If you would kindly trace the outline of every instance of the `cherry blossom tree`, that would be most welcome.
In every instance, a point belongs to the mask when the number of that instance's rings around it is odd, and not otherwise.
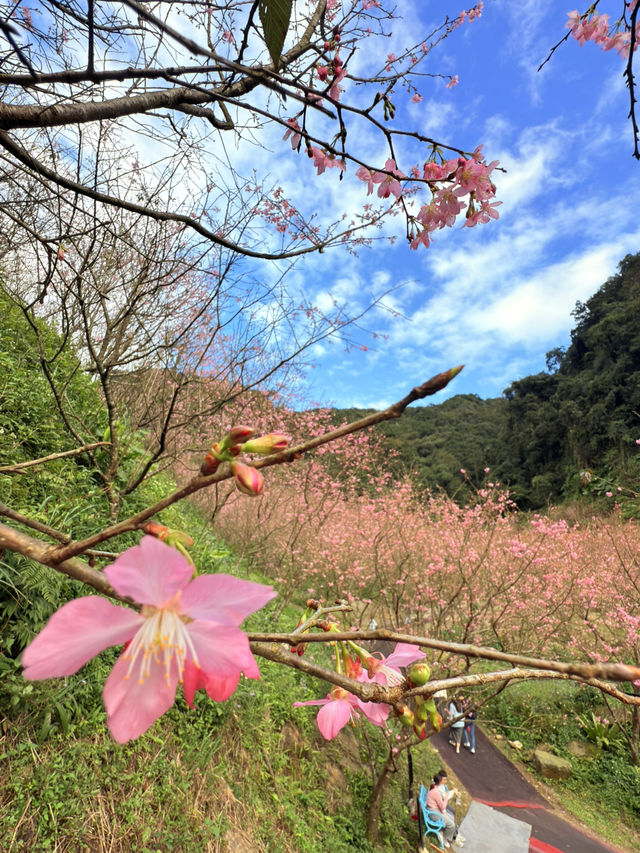
[[[524,604],[533,600],[547,639],[569,624],[559,608],[570,601],[572,621],[579,617],[575,594],[594,595],[576,563],[557,579],[529,571],[544,544],[551,552],[561,537],[536,530],[525,543],[509,538],[507,502],[489,491],[474,511],[435,502],[414,512],[415,501],[406,486],[382,497],[386,476],[370,476],[360,432],[447,386],[461,368],[450,369],[424,382],[387,410],[338,428],[310,424],[311,434],[289,446],[279,424],[267,424],[256,441],[252,426],[211,426],[223,405],[267,381],[321,336],[341,333],[354,318],[341,304],[327,317],[281,284],[290,260],[341,246],[351,251],[381,236],[396,240],[399,221],[410,250],[428,249],[434,233],[444,228],[488,224],[500,215],[493,176],[500,165],[478,146],[470,151],[396,123],[399,102],[419,103],[427,85],[455,86],[458,77],[424,70],[438,44],[481,18],[482,2],[447,19],[394,54],[383,49],[394,26],[394,8],[384,0],[275,0],[111,5],[45,0],[34,9],[21,4],[2,20],[0,139],[3,288],[30,319],[41,365],[74,448],[57,455],[88,454],[108,498],[109,510],[88,536],[75,538],[1,504],[0,545],[82,582],[107,598],[79,598],[60,609],[25,652],[26,677],[65,676],[108,645],[128,643],[104,689],[106,714],[118,742],[137,737],[172,703],[180,680],[188,702],[201,687],[216,701],[232,694],[240,674],[257,677],[256,655],[317,677],[329,684],[329,696],[320,697],[322,734],[332,737],[355,712],[381,728],[391,715],[416,743],[441,726],[432,697],[439,690],[506,684],[525,678],[561,678],[587,683],[636,711],[640,698],[617,685],[640,679],[638,660],[601,629],[597,642],[611,655],[564,661],[550,644],[529,652],[534,629],[525,619]],[[304,473],[306,508],[312,507],[329,582],[344,602],[326,607],[312,598],[307,619],[289,633],[242,634],[239,622],[274,595],[268,588],[214,576],[194,576],[188,533],[166,529],[154,517],[177,502],[232,481],[240,494],[224,511],[250,514],[238,500],[258,506],[270,480],[265,471],[342,443],[347,477],[336,485],[311,463]],[[268,176],[253,172],[252,147],[290,161],[319,182],[351,181],[362,199],[356,206],[318,211],[315,198],[298,201]],[[567,35],[620,52],[625,59],[637,156],[633,59],[637,43],[638,1],[631,0],[613,25],[593,4],[584,14],[570,12]],[[87,370],[97,377],[105,406],[102,436],[86,428],[65,402],[67,377],[56,377],[50,369],[67,343],[78,354],[72,372]],[[291,557],[283,587],[310,569],[307,516],[293,500],[273,542]],[[122,514],[122,499],[169,460],[181,478],[176,490],[132,515]],[[421,526],[441,534],[422,580],[411,558],[409,534]],[[96,549],[127,531],[147,534],[140,544],[113,558]],[[321,666],[299,653],[311,643],[335,644],[335,669]],[[374,592],[376,609],[393,628],[360,629]],[[373,658],[361,642],[393,641],[397,658]],[[63,344],[50,351],[38,324],[53,318]],[[342,509],[361,539],[331,527],[336,507]],[[394,760],[393,746],[371,804],[374,811]],[[373,542],[370,563],[355,557],[363,536]],[[4,472],[19,476],[26,465],[47,464],[49,457],[10,465]],[[78,624],[86,644],[80,654],[68,637]],[[425,649],[441,667],[434,677],[424,669]],[[513,572],[497,571],[491,559],[496,549]],[[377,497],[357,502],[365,477]],[[495,670],[472,671],[474,660],[495,661]],[[139,461],[121,476],[127,453],[139,453]],[[364,137],[374,141],[367,156],[357,143]],[[95,558],[111,563],[104,573],[94,567]],[[410,610],[404,592],[412,593],[417,606]],[[348,614],[349,624],[339,624],[334,613]]]

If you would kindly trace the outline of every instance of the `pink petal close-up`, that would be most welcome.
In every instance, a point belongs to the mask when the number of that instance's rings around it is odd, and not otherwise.
[[[134,599],[143,605],[140,613],[96,596],[84,597],[68,603],[56,613],[22,654],[25,678],[40,679],[73,674],[98,653],[113,645],[127,644],[105,683],[103,695],[108,725],[116,741],[122,743],[139,736],[173,704],[178,683],[184,678],[186,700],[192,705],[195,691],[203,687],[213,700],[222,701],[234,692],[242,672],[247,678],[259,678],[259,672],[246,635],[238,628],[244,618],[267,603],[275,594],[272,588],[224,575],[203,575],[192,581],[193,567],[179,552],[150,536],[145,536],[139,545],[126,550],[104,573],[117,591]]]

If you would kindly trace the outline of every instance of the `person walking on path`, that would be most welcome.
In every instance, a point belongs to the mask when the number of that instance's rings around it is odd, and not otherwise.
[[[538,790],[532,786],[507,757],[497,750],[478,727],[475,733],[478,752],[473,761],[461,755],[456,755],[447,744],[447,736],[451,732],[443,729],[431,741],[471,798],[517,819],[522,820],[532,826],[532,840],[531,849],[551,853],[624,853],[621,849],[606,839],[598,839],[556,814]]]
[[[450,741],[451,745],[456,747],[456,753],[460,753],[460,748],[462,741],[463,732],[465,725],[465,720],[461,705],[457,699],[452,699],[448,709],[449,719],[453,720],[450,729]]]
[[[472,755],[475,754],[476,748],[475,727],[475,723],[477,719],[477,713],[468,700],[465,700],[460,697],[461,705],[465,712],[464,725],[464,747],[469,748]]]

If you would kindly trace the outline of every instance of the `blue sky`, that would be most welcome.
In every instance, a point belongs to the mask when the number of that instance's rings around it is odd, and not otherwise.
[[[346,351],[342,341],[324,341],[311,351],[304,392],[308,401],[337,406],[384,407],[433,374],[462,362],[467,368],[435,402],[457,393],[475,393],[482,397],[498,396],[513,380],[544,369],[546,351],[568,343],[575,300],[586,300],[613,273],[624,254],[640,251],[640,164],[632,158],[632,140],[621,58],[590,44],[581,47],[572,38],[560,48],[540,74],[535,70],[564,33],[567,13],[575,6],[553,0],[486,0],[482,18],[460,28],[428,57],[429,72],[459,75],[459,86],[448,90],[441,79],[425,80],[419,105],[399,95],[397,120],[451,144],[471,150],[483,142],[487,160],[498,159],[507,172],[496,176],[501,217],[496,224],[437,232],[430,250],[410,251],[403,238],[392,247],[378,243],[354,257],[337,250],[307,259],[291,275],[321,306],[337,296],[357,308],[388,290],[392,290],[361,324],[381,336],[372,341],[363,329],[355,331],[355,338],[369,349]],[[331,205],[362,193],[362,185],[349,175],[339,184],[336,169],[315,180],[310,164],[301,186],[329,193]],[[413,15],[457,14],[460,4],[402,2],[407,16],[396,32],[418,29]],[[281,174],[303,167],[296,155],[278,152]],[[615,18],[621,5],[611,0],[600,5]]]

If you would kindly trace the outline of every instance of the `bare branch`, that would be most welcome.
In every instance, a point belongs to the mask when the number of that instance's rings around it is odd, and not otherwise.
[[[45,457],[20,463],[16,463],[9,466],[0,466],[0,473],[9,472],[16,472],[34,466],[47,463],[48,462],[64,458],[78,455],[101,446],[110,446],[111,443],[103,441],[85,445],[82,447],[67,451],[51,454]]]

